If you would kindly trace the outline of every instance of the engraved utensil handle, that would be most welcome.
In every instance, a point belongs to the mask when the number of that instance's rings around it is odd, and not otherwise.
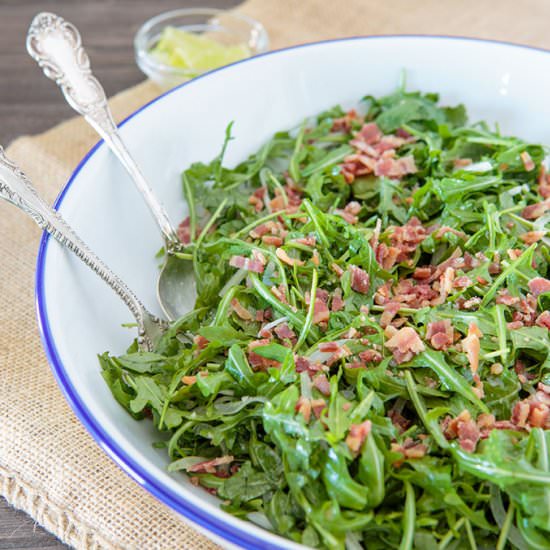
[[[0,146],[0,197],[13,204],[32,217],[39,227],[51,235],[70,250],[107,283],[125,303],[137,321],[141,340],[145,340],[146,347],[151,348],[152,342],[148,340],[149,335],[145,334],[153,318],[136,296],[119,277],[112,272],[106,264],[99,259],[77,235],[59,213],[52,209],[41,199],[25,174],[11,161],[7,157]]]
[[[27,37],[27,50],[43,70],[44,74],[58,85],[70,106],[87,120],[104,140],[113,153],[118,157],[144,198],[162,233],[168,248],[180,247],[180,242],[164,208],[156,197],[121,139],[118,129],[113,120],[104,90],[92,73],[88,56],[81,43],[81,37],[75,26],[54,14],[45,12],[37,15],[30,26]]]

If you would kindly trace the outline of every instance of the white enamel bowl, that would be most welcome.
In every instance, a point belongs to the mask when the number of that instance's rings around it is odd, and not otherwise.
[[[185,216],[179,173],[195,161],[210,161],[219,151],[227,124],[234,119],[234,135],[226,159],[231,166],[258,149],[274,132],[298,125],[304,118],[339,103],[351,106],[366,94],[387,94],[395,89],[405,68],[408,89],[439,92],[445,104],[465,103],[472,120],[498,121],[503,132],[550,144],[550,55],[545,51],[499,43],[465,39],[411,36],[407,37],[373,37],[338,40],[297,47],[256,57],[208,74],[179,87],[138,111],[124,123],[120,131],[175,223]],[[135,422],[114,400],[100,374],[96,353],[106,351],[123,352],[135,334],[120,325],[133,319],[114,293],[72,255],[46,236],[41,243],[37,267],[36,293],[38,315],[43,341],[55,376],[76,414],[100,445],[129,475],[173,510],[207,531],[209,535],[229,546],[249,548],[299,548],[295,544],[220,511],[215,498],[190,484],[182,474],[168,474],[166,451],[152,448],[151,443],[158,439],[149,422]],[[154,296],[158,265],[155,254],[162,244],[156,226],[123,169],[101,142],[85,157],[56,202],[59,210],[90,245],[137,293],[153,311],[160,312]]]

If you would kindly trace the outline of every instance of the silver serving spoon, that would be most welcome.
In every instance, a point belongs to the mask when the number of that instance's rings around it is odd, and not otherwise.
[[[46,202],[40,198],[31,182],[18,166],[6,157],[0,146],[0,197],[13,204],[32,217],[39,227],[45,231],[70,250],[112,288],[127,306],[135,318],[138,326],[138,343],[141,350],[152,351],[165,330],[168,328],[168,324],[150,313],[136,296],[120,278],[111,271],[109,267],[92,252],[57,211],[48,206]]]
[[[160,306],[170,320],[175,320],[188,312],[196,293],[189,263],[176,257],[174,253],[180,250],[182,246],[164,208],[145,179],[124,143],[115,124],[102,86],[92,73],[88,56],[81,44],[81,37],[75,26],[54,14],[45,12],[37,15],[30,26],[27,37],[27,51],[37,62],[47,77],[56,82],[70,106],[77,112],[95,129],[122,164],[134,182],[144,199],[159,227],[164,240],[166,255],[166,260],[157,280],[157,294]]]

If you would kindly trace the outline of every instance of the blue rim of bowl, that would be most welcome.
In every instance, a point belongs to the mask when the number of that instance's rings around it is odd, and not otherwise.
[[[186,501],[173,491],[159,482],[140,466],[139,462],[128,455],[105,431],[82,401],[69,379],[68,374],[58,354],[49,323],[44,288],[44,271],[49,235],[45,232],[41,239],[37,259],[35,283],[35,305],[41,339],[49,362],[57,382],[74,412],[91,435],[105,451],[130,477],[164,504],[198,525],[229,542],[250,550],[261,547],[262,549],[285,550],[285,545],[272,544],[246,531],[246,527],[241,527],[211,519],[207,512],[194,504]],[[157,97],[131,114],[118,125],[121,126],[158,101],[182,88],[210,75],[259,58],[297,49],[313,47],[324,44],[360,40],[393,39],[438,39],[486,43],[536,51],[548,54],[550,50],[527,45],[497,40],[475,38],[462,36],[400,34],[392,35],[358,36],[314,42],[266,52],[205,73],[168,91]],[[67,192],[81,170],[102,144],[104,140],[99,140],[80,162],[54,203],[54,208],[59,209]]]

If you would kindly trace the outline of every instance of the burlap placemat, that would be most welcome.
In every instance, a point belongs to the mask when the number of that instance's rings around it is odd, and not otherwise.
[[[40,233],[33,222],[11,207],[0,203],[0,492],[14,506],[24,510],[60,539],[77,548],[213,549],[215,545],[186,525],[124,474],[92,440],[66,404],[50,372],[40,343],[33,305],[33,294],[35,259]],[[550,48],[550,34],[547,29],[550,6],[547,0],[530,0],[519,3],[515,0],[456,0],[452,2],[437,0],[250,0],[238,9],[258,19],[266,25],[274,48],[318,39],[365,34],[414,33],[455,34],[509,40]],[[96,135],[79,119],[72,119],[39,136],[18,138],[8,149],[9,156],[21,164],[45,197],[52,202],[84,154],[96,142]],[[116,118],[120,120],[156,95],[159,91],[148,82],[115,96],[111,103]]]

